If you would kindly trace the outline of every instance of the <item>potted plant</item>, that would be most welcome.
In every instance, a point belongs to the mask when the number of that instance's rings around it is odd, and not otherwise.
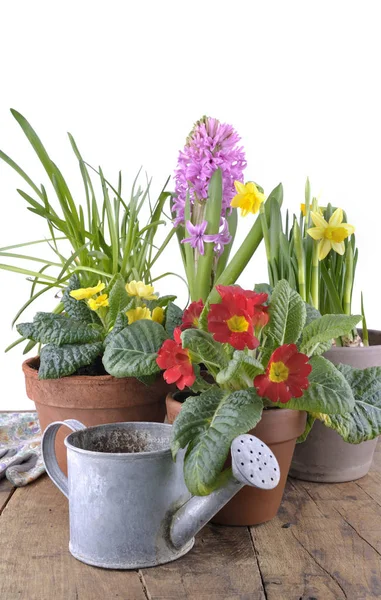
[[[231,441],[238,435],[249,431],[257,435],[270,446],[280,464],[281,484],[263,498],[260,490],[239,495],[214,520],[220,523],[239,525],[251,525],[273,518],[279,507],[296,440],[305,430],[307,412],[337,415],[349,412],[354,405],[353,393],[344,375],[329,361],[321,356],[332,336],[350,331],[359,320],[359,316],[337,315],[333,318],[324,316],[312,321],[301,298],[283,279],[277,285],[267,306],[267,293],[242,290],[239,286],[217,286],[221,301],[203,307],[200,302],[192,303],[183,316],[181,325],[174,330],[173,338],[164,340],[156,356],[156,362],[168,384],[175,384],[188,398],[182,403],[178,402],[172,437],[172,450],[174,458],[180,448],[187,448],[184,464],[185,482],[193,495],[207,495],[222,483],[229,467],[225,464]],[[123,364],[123,368],[129,370],[130,361],[123,334],[117,334],[106,347],[104,364],[110,360]],[[201,364],[212,380],[208,381],[200,375]],[[167,399],[173,414],[174,397]]]
[[[68,134],[70,142],[83,184],[82,202],[77,200],[62,172],[48,153],[37,133],[26,119],[19,112],[12,110],[12,114],[19,125],[37,156],[47,176],[47,182],[39,185],[9,156],[0,149],[0,159],[16,171],[29,188],[16,190],[26,203],[29,212],[46,222],[47,230],[44,239],[24,241],[0,249],[1,269],[25,275],[31,282],[31,296],[17,311],[12,323],[12,327],[28,307],[46,293],[62,294],[72,274],[78,274],[82,288],[96,286],[98,279],[108,283],[119,272],[127,284],[130,280],[142,281],[150,285],[169,274],[160,272],[155,278],[152,268],[176,232],[172,227],[162,243],[158,243],[158,235],[167,223],[163,210],[171,195],[165,188],[168,180],[156,200],[151,202],[151,180],[143,188],[139,185],[137,176],[128,195],[123,191],[122,175],[119,171],[118,183],[113,186],[100,168],[94,169],[84,160],[72,135]],[[25,341],[21,336],[7,350]],[[35,344],[32,342],[26,346],[25,353],[29,352]],[[59,312],[64,308],[60,302],[54,311]],[[25,261],[33,266],[26,268]],[[36,253],[36,247],[44,250]]]
[[[241,208],[242,216],[253,215],[259,212],[261,206],[268,226],[270,222],[270,204],[274,201],[281,206],[283,195],[282,184],[277,185],[266,200],[261,186],[253,182],[243,183],[246,162],[243,148],[239,145],[240,137],[232,125],[222,123],[214,118],[204,116],[196,123],[187,138],[184,148],[180,151],[175,176],[175,191],[172,195],[172,212],[174,216],[174,224],[188,284],[191,301],[217,302],[219,297],[215,289],[215,285],[229,285],[234,284],[251,259],[262,240],[262,228],[259,216],[233,256],[229,258],[236,234],[238,221],[237,208]]]
[[[33,323],[19,324],[17,328],[21,336],[6,349],[26,342],[24,355],[39,344],[38,356],[27,360],[23,365],[28,396],[36,403],[42,429],[53,420],[78,417],[88,425],[121,420],[143,420],[162,421],[165,413],[165,397],[169,388],[161,378],[139,381],[139,369],[124,379],[113,377],[113,369],[104,369],[102,358],[107,341],[119,328],[128,326],[129,319],[148,318],[162,320],[162,325],[154,323],[163,336],[173,314],[181,311],[172,304],[176,296],[157,297],[153,292],[154,283],[168,274],[159,273],[155,278],[151,270],[175,233],[172,227],[162,243],[157,243],[157,234],[166,223],[162,211],[171,194],[164,189],[153,203],[150,198],[151,181],[142,189],[135,179],[130,196],[126,198],[122,190],[122,176],[120,172],[116,187],[107,180],[101,168],[94,170],[83,159],[73,137],[68,134],[83,182],[83,203],[76,200],[63,174],[48,153],[36,132],[21,114],[11,110],[47,174],[48,184],[39,186],[12,158],[0,150],[0,158],[20,175],[28,189],[18,191],[32,213],[47,223],[47,238],[22,243],[0,249],[0,255],[7,264],[0,264],[0,268],[23,274],[31,281],[31,296],[16,313],[13,324],[18,321],[26,309],[44,294],[54,294],[56,305],[51,313],[37,313]],[[74,295],[79,288],[84,300],[76,300]],[[38,266],[25,269],[25,260]],[[38,247],[44,250],[40,255],[32,250]],[[27,248],[27,252],[19,253],[19,248]],[[157,349],[153,340],[150,347]]]
[[[351,314],[353,288],[358,256],[353,226],[348,223],[344,211],[329,204],[325,207],[319,206],[316,197],[311,200],[310,186],[307,178],[305,194],[305,203],[301,205],[301,212],[299,220],[294,214],[292,221],[287,213],[284,227],[280,206],[271,200],[271,228],[263,218],[262,223],[267,252],[269,280],[272,287],[282,277],[286,277],[294,289],[321,314]],[[377,378],[381,361],[381,332],[367,329],[362,299],[363,330],[354,330],[344,337],[336,335],[332,346],[323,354],[342,371],[351,385],[356,401],[355,411],[340,418],[329,418],[323,414],[311,415],[309,425],[311,431],[303,443],[297,445],[290,473],[294,477],[315,481],[337,482],[354,480],[365,475],[371,466],[373,455],[381,429],[381,407],[378,403],[379,387],[381,383]],[[346,364],[358,370],[347,369]]]
[[[171,302],[175,297],[158,297],[151,286],[135,281],[125,284],[123,277],[118,273],[107,286],[100,281],[96,287],[78,289],[79,281],[77,276],[73,275],[62,299],[64,310],[62,314],[38,312],[32,323],[17,324],[18,331],[24,338],[42,345],[40,356],[24,361],[23,368],[28,396],[35,402],[42,430],[51,422],[70,418],[80,420],[88,426],[120,421],[150,421],[163,422],[165,413],[165,397],[169,388],[160,375],[160,371],[150,353],[155,356],[162,343],[171,333],[183,312]],[[109,358],[102,362],[108,346],[117,336],[123,336],[125,351],[129,353],[130,369],[121,373],[118,362]],[[60,439],[57,446],[59,461],[63,466],[66,453]],[[152,326],[147,329],[147,322]]]

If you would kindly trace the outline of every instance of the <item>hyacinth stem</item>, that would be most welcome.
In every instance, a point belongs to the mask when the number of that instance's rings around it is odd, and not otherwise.
[[[213,174],[209,184],[208,199],[206,203],[205,216],[207,222],[206,235],[212,235],[217,234],[219,230],[222,206],[222,172],[218,168]],[[199,256],[198,262],[196,279],[195,283],[196,297],[191,298],[196,301],[201,299],[205,302],[210,292],[213,282],[213,270],[214,248],[213,243],[206,243],[205,246],[204,254]]]
[[[195,290],[195,283],[196,285],[195,276],[195,265],[194,260],[193,251],[190,244],[184,244],[185,260],[185,267],[189,289],[190,296],[192,301],[194,300]],[[185,218],[185,222],[190,221],[191,216],[190,211],[190,198],[188,193],[186,198],[185,211],[184,210]]]
[[[225,269],[229,258],[232,246],[233,245],[236,233],[238,221],[238,213],[237,209],[233,209],[230,215],[228,213],[226,217],[228,224],[229,232],[232,238],[230,243],[225,245],[222,255],[218,258],[216,270],[216,278],[218,279]]]
[[[216,285],[230,285],[234,284],[251,259],[261,242],[263,237],[262,226],[259,215],[254,224],[238,250],[224,271],[217,280]],[[271,197],[276,197],[281,205],[283,189],[281,183],[273,191],[265,203],[265,213],[268,222],[270,217],[270,205],[269,201]],[[214,286],[207,299],[207,303],[219,303],[220,297]]]
[[[303,244],[300,228],[296,218],[294,218],[293,229],[294,248],[297,260],[298,266],[298,283],[299,293],[303,300],[307,301],[306,289],[305,268],[305,260]]]
[[[350,316],[351,312],[351,303],[353,284],[354,269],[353,266],[353,251],[352,246],[349,242],[346,249],[345,264],[345,270],[344,293],[344,313]]]

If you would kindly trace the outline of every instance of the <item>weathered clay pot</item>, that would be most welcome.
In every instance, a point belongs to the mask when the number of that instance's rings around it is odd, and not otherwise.
[[[332,482],[336,483],[356,480],[366,475],[370,468],[378,439],[364,442],[360,444],[350,444],[344,441],[338,433],[331,429],[324,426],[320,421],[316,421],[306,441],[301,444],[297,444],[290,471],[290,476],[303,480],[319,482]],[[381,331],[369,330],[370,346],[360,348],[334,347],[323,355],[335,364],[347,364],[359,369],[363,369],[374,366],[381,366]]]
[[[147,386],[133,378],[115,378],[110,375],[100,376],[70,376],[57,379],[39,380],[38,375],[39,357],[34,357],[25,361],[22,366],[25,377],[27,396],[35,402],[42,431],[52,422],[68,419],[77,419],[88,427],[102,424],[119,422],[136,421],[163,422],[165,415],[165,398],[169,388],[160,375],[152,386]],[[66,458],[66,449],[63,443],[64,438],[71,432],[68,428],[62,427],[56,438],[56,453],[59,465],[65,473],[67,469]]]
[[[306,421],[306,412],[284,409],[269,409],[263,411],[262,419],[250,433],[256,436],[270,447],[278,461],[280,468],[281,478],[277,487],[272,490],[263,490],[245,487],[212,519],[214,523],[226,525],[245,526],[261,524],[275,517],[280,506],[289,469],[297,438],[304,432]],[[166,400],[168,422],[173,423],[183,404],[175,399],[169,394]]]

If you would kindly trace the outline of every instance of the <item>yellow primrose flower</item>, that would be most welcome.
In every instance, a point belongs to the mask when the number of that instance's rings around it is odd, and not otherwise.
[[[307,230],[307,233],[315,240],[319,240],[319,260],[323,260],[329,253],[331,249],[337,252],[338,254],[343,255],[345,251],[345,246],[344,241],[349,235],[353,234],[355,230],[354,226],[342,222],[343,220],[343,212],[341,208],[337,208],[334,212],[328,222],[317,212],[311,212],[311,217],[315,227]]]
[[[151,312],[147,307],[143,306],[142,307],[138,307],[134,309],[131,309],[126,312],[126,316],[128,317],[128,321],[129,325],[136,321],[144,319],[148,320],[152,320]]]
[[[153,286],[147,285],[141,281],[137,282],[134,280],[126,284],[125,288],[128,294],[132,296],[137,296],[144,299],[149,300],[154,300],[158,298],[154,294],[154,290]]]
[[[303,203],[300,205],[300,209],[304,217],[306,217],[306,207],[305,203]],[[327,207],[318,207],[318,211],[323,217],[324,211],[325,211]],[[312,210],[312,206],[310,203],[310,213]]]
[[[152,312],[152,320],[160,324],[162,324],[164,320],[164,309],[161,307],[156,307]]]
[[[234,183],[237,194],[233,198],[230,205],[235,208],[241,208],[241,215],[244,217],[250,212],[254,214],[257,213],[265,199],[265,195],[259,191],[255,183],[251,182],[244,184],[236,180]]]
[[[90,298],[88,301],[88,305],[91,310],[95,311],[102,307],[105,307],[109,306],[108,294],[103,294],[94,298]]]
[[[90,298],[100,292],[105,288],[105,284],[103,283],[99,280],[97,286],[93,287],[85,288],[81,288],[74,290],[70,291],[70,296],[76,299],[77,300],[81,300]]]

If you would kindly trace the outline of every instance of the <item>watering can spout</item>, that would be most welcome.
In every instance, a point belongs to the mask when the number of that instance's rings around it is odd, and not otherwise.
[[[235,438],[231,445],[232,467],[232,473],[223,486],[217,489],[207,496],[194,496],[178,509],[173,517],[170,530],[170,538],[174,548],[181,548],[194,537],[197,532],[238,492],[246,485],[267,490],[273,489],[278,485],[280,478],[280,471],[278,463],[273,453],[261,440],[250,434],[244,434]]]

